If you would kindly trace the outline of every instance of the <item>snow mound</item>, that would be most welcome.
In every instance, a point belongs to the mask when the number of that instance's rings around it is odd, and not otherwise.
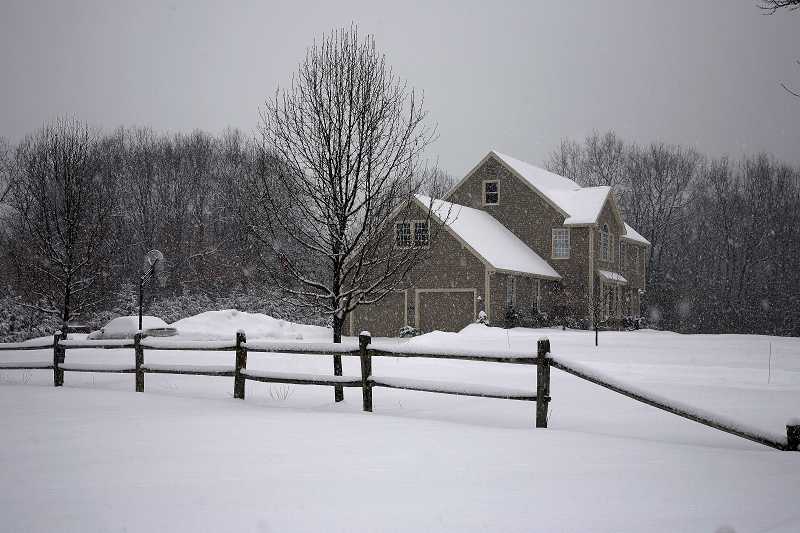
[[[298,324],[274,318],[264,314],[242,312],[235,309],[210,311],[176,321],[172,326],[177,329],[179,338],[201,340],[230,340],[235,338],[237,331],[241,330],[246,333],[248,340],[257,339],[280,339],[284,340],[329,339],[331,335],[331,330],[324,327]]]
[[[123,316],[111,320],[104,327],[97,331],[91,333],[87,338],[92,340],[99,339],[124,339],[133,338],[138,330],[138,316]],[[142,316],[142,327],[144,330],[152,328],[165,328],[169,326],[160,318],[152,316]]]

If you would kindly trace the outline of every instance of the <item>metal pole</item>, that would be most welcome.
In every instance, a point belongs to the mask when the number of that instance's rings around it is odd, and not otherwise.
[[[157,264],[159,260],[157,258],[149,268],[148,268],[147,272],[140,277],[139,290],[139,299],[138,326],[138,330],[141,331],[142,329],[142,316],[143,296],[143,292],[144,284],[149,281],[153,274]]]
[[[141,331],[142,329],[142,316],[143,294],[144,276],[140,277],[138,300],[138,330]]]

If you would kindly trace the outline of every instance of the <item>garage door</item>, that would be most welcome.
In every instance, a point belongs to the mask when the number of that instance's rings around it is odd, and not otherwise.
[[[471,289],[459,290],[435,291],[417,290],[416,296],[419,321],[419,328],[423,333],[435,330],[446,331],[458,331],[475,320],[475,291]]]
[[[401,328],[405,325],[405,292],[397,292],[389,294],[378,303],[366,306],[360,306],[353,312],[352,335],[357,335],[362,331],[368,331],[375,337],[397,337]]]

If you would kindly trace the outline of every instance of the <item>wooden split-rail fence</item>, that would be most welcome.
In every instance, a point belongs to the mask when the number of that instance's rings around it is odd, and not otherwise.
[[[353,344],[313,343],[287,343],[279,341],[247,341],[245,332],[238,331],[233,344],[228,341],[172,341],[162,338],[147,338],[139,332],[133,339],[113,340],[69,340],[61,333],[55,333],[52,344],[10,343],[0,345],[0,352],[52,349],[52,362],[0,362],[0,370],[52,370],[55,387],[63,386],[65,372],[131,373],[135,375],[135,392],[145,392],[145,374],[166,374],[233,377],[233,398],[245,400],[247,381],[304,385],[333,386],[335,402],[343,400],[343,387],[361,388],[363,410],[370,413],[373,409],[372,389],[378,387],[446,394],[536,402],[535,427],[547,428],[550,397],[550,368],[555,368],[643,403],[707,426],[780,450],[800,451],[800,424],[786,424],[786,440],[774,438],[746,428],[622,385],[613,380],[551,355],[549,339],[538,339],[536,356],[498,353],[472,353],[422,352],[402,350],[402,345],[372,345],[370,334],[361,333],[357,347]],[[422,380],[388,378],[373,376],[372,357],[408,357],[535,365],[537,372],[535,393],[525,390],[478,386]],[[248,353],[274,353],[333,356],[334,375],[299,374],[247,369]],[[235,351],[234,366],[203,366],[179,364],[145,364],[145,348],[158,351]],[[67,363],[66,350],[86,348],[133,348],[134,364],[107,364]],[[361,376],[342,376],[342,356],[360,357]]]

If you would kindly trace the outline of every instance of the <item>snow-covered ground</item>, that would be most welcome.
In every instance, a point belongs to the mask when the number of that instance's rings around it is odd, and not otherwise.
[[[334,405],[331,388],[247,383],[247,400],[233,400],[233,379],[190,376],[146,375],[146,393],[133,393],[134,375],[66,373],[64,388],[52,388],[52,371],[0,371],[0,531],[597,531],[800,531],[800,453],[781,452],[669,415],[553,369],[550,429],[534,430],[534,405],[529,402],[459,397],[380,388],[374,389],[374,413],[361,413],[360,389],[345,389],[346,402]],[[473,326],[459,334],[435,333],[400,343],[417,348],[535,352],[537,338],[548,335],[554,353],[653,392],[774,433],[782,433],[787,420],[800,416],[800,339],[731,335],[684,335],[651,331],[601,333],[598,349],[591,333],[559,330],[505,330]],[[535,390],[535,368],[521,365],[438,360],[375,358],[372,371],[378,376],[448,381]],[[331,373],[330,357],[250,353],[248,368],[286,372]],[[233,352],[161,352],[145,349],[146,363],[232,365]],[[132,350],[69,349],[67,362],[130,363]],[[283,323],[272,338],[318,340],[326,332]],[[49,360],[50,350],[0,353],[0,361]],[[345,357],[344,374],[360,376],[358,359]],[[207,325],[206,338],[222,339]],[[186,337],[203,338],[201,326]],[[239,328],[229,323],[225,335]]]

